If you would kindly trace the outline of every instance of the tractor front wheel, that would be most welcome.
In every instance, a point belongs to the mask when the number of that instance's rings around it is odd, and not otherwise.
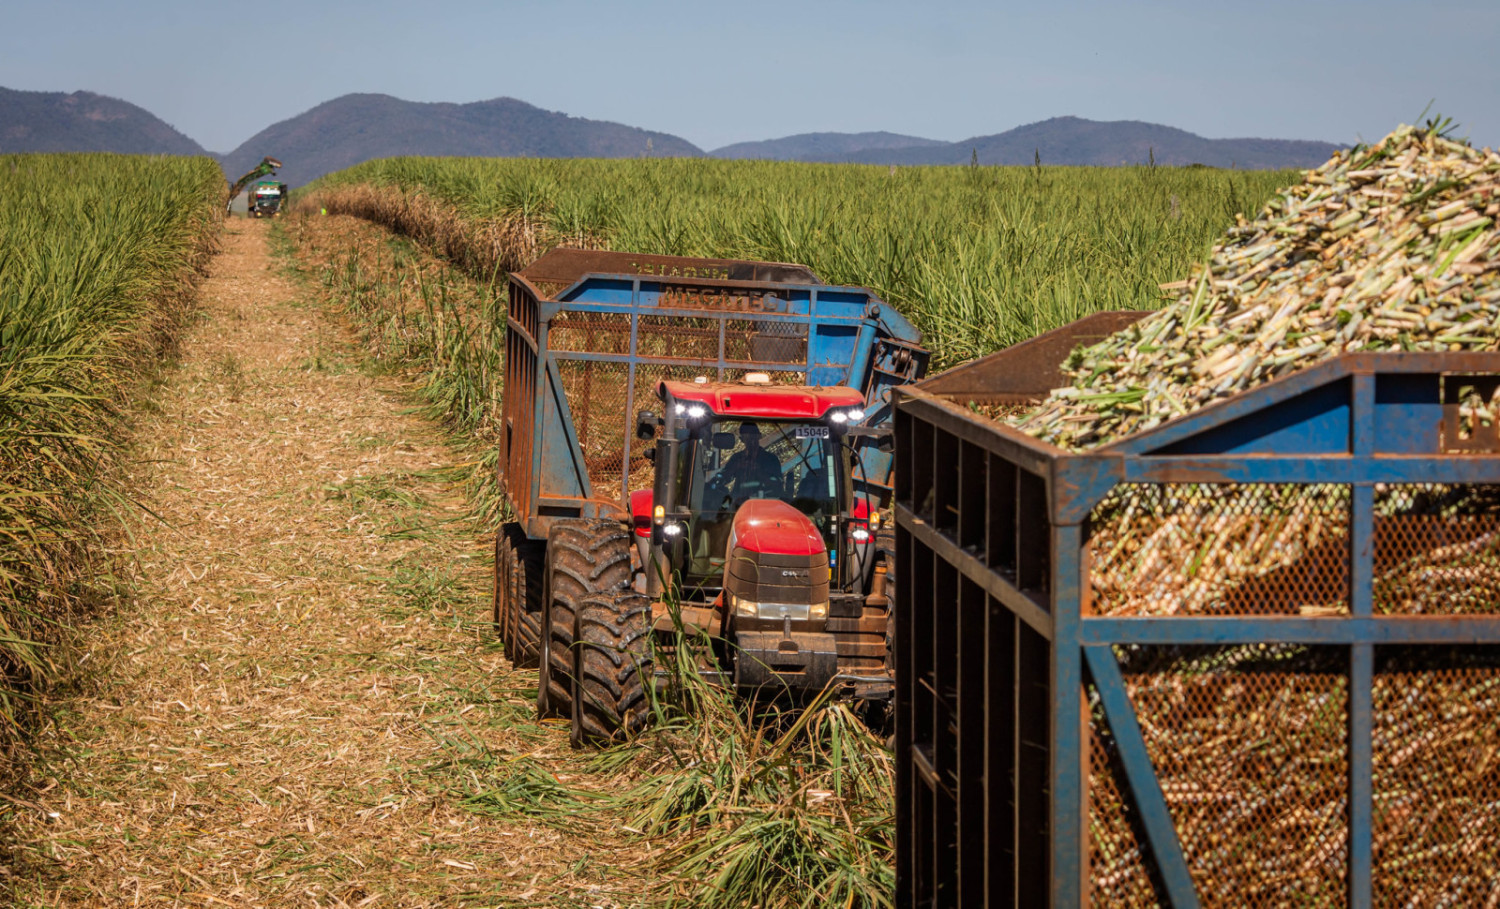
[[[611,595],[585,597],[580,603],[577,615],[577,661],[572,700],[572,743],[575,748],[611,744],[625,739],[644,728],[651,714],[647,688],[654,678],[651,648],[652,614],[649,599],[628,588]]]
[[[631,578],[629,531],[622,522],[610,520],[562,519],[552,525],[546,548],[546,589],[543,596],[539,664],[538,717],[568,717],[571,706],[576,658],[575,647],[578,605],[588,596],[614,593],[627,585]]]

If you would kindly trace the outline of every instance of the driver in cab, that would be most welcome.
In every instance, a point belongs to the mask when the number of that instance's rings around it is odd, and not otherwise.
[[[731,512],[751,498],[781,498],[783,489],[780,460],[773,454],[761,447],[762,431],[755,422],[743,422],[738,431],[741,444],[709,482],[704,497],[707,511],[694,546],[694,563],[703,563],[694,571],[711,569],[718,558],[717,554],[725,552],[725,546],[731,530]],[[717,439],[714,447],[720,447]],[[726,432],[718,435],[730,436]]]
[[[739,428],[739,437],[743,447],[729,457],[719,476],[720,482],[725,483],[737,503],[753,498],[781,498],[782,482],[781,465],[779,459],[760,445],[762,435],[760,427],[755,422],[744,422]]]

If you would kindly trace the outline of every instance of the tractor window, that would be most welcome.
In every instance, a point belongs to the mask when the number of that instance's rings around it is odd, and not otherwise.
[[[734,513],[749,498],[766,498],[786,501],[806,514],[832,543],[832,520],[838,513],[845,472],[840,463],[840,443],[832,437],[826,424],[723,420],[702,427],[682,450],[693,461],[679,472],[680,486],[676,498],[689,509],[690,575],[704,580],[721,572]]]

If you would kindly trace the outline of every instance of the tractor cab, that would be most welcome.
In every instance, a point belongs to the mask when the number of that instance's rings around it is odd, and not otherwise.
[[[682,619],[732,643],[740,654],[734,675],[741,684],[760,684],[774,676],[780,684],[821,689],[835,674],[835,645],[825,626],[833,603],[859,611],[868,585],[872,543],[864,501],[853,494],[858,458],[847,436],[865,416],[862,395],[847,387],[774,386],[764,374],[750,374],[743,384],[664,381],[658,387],[664,415],[641,414],[637,434],[655,436],[655,489],[631,495],[640,561],[645,568],[642,592],[660,604],[665,583],[678,578]]]
[[[847,560],[839,528],[846,527],[853,509],[851,449],[844,441],[849,427],[864,417],[862,398],[857,391],[844,387],[771,386],[763,374],[753,374],[745,384],[662,382],[658,389],[664,406],[656,488],[660,492],[661,520],[654,522],[653,542],[681,578],[684,598],[713,600],[721,588],[735,516],[752,500],[774,500],[790,505],[801,518],[796,524],[822,540],[831,570]]]
[[[681,504],[685,510],[685,560],[680,571],[688,589],[714,588],[722,577],[728,541],[736,514],[751,500],[773,500],[789,504],[801,514],[836,562],[838,548],[833,526],[850,501],[847,458],[831,428],[819,422],[770,420],[742,417],[718,417],[694,428],[677,451],[674,482],[665,501]]]

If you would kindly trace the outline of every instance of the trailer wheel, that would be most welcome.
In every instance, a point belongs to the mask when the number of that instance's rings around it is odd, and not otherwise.
[[[509,600],[505,593],[508,589],[511,566],[510,551],[506,543],[504,530],[496,531],[493,562],[492,609],[492,630],[496,640],[507,646],[511,637],[507,621],[508,617],[507,608]]]
[[[631,579],[629,531],[622,522],[610,520],[565,519],[554,522],[548,535],[539,658],[538,717],[568,717],[572,698],[577,606],[587,596],[612,593],[624,587]]]
[[[653,662],[650,644],[651,626],[651,604],[646,597],[628,588],[609,595],[585,597],[579,604],[577,619],[577,662],[572,701],[572,743],[575,748],[612,744],[639,732],[647,724],[651,710],[646,690],[653,677]]]
[[[540,631],[542,600],[542,546],[527,538],[518,524],[503,525],[496,535],[495,582],[492,604],[492,616],[497,638],[505,644],[507,655],[517,668],[536,668],[540,649]]]

